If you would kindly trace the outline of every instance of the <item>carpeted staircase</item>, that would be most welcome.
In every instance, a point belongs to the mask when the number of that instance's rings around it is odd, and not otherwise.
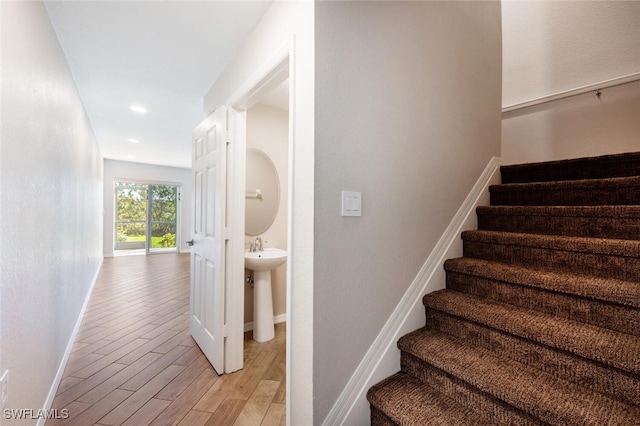
[[[401,338],[397,344],[401,352],[401,371],[369,389],[372,425],[640,425],[640,152],[599,157],[501,167],[502,185],[490,186],[491,206],[477,208],[478,230],[463,232],[464,257],[445,261],[446,289],[425,295],[426,326]]]

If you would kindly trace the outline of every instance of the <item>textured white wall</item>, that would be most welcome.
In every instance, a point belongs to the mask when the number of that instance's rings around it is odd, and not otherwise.
[[[628,1],[596,2],[522,2],[506,1],[502,3],[503,15],[503,106],[525,101],[640,72],[640,2]],[[592,92],[503,114],[501,155],[506,162],[516,163],[553,160],[640,150],[640,81],[602,90],[600,99]]]
[[[316,2],[316,83],[314,305],[314,412],[316,424],[323,420],[388,318],[424,263],[454,215],[489,161],[500,150],[501,52],[500,7],[498,2],[390,2]],[[340,190],[362,191],[362,218],[340,217]],[[368,405],[360,403],[348,424],[368,424]]]
[[[640,2],[632,1],[503,1],[503,106],[509,105],[599,82],[639,72],[640,68]]]
[[[289,297],[289,321],[287,330],[292,350],[288,352],[289,386],[287,393],[289,400],[287,421],[295,426],[309,424],[313,418],[312,370],[313,350],[313,248],[314,162],[314,68],[315,59],[314,2],[294,2],[276,1],[270,8],[242,45],[234,58],[206,95],[204,102],[205,116],[229,101],[230,97],[285,45],[294,42],[295,50],[290,62],[291,90],[294,107],[292,111],[293,150],[292,154],[293,174],[290,178],[292,186],[292,209],[293,213],[289,262],[291,287]]]
[[[288,199],[288,135],[289,131],[288,122],[288,112],[262,104],[258,104],[247,110],[247,149],[256,148],[267,154],[274,163],[278,174],[280,185],[280,201],[278,211],[274,222],[267,231],[260,235],[266,242],[265,247],[276,247],[287,251]],[[272,287],[274,315],[286,314],[286,263],[277,268],[272,273]],[[245,323],[253,321],[253,288],[245,282]],[[256,236],[246,236],[245,241],[253,242]],[[251,173],[249,167],[246,173]]]
[[[9,408],[38,410],[43,407],[102,258],[102,159],[67,63],[42,2],[1,2],[2,55],[1,59],[2,81],[2,124],[0,168],[1,203],[0,208],[0,248],[2,263],[0,275],[2,339],[1,343],[2,361],[1,370],[10,369]]]
[[[181,200],[179,214],[179,224],[180,234],[176,242],[181,251],[189,251],[186,241],[191,240],[192,208],[192,181],[190,169],[145,164],[104,159],[104,222],[103,227],[104,236],[103,249],[105,258],[113,256],[114,240],[115,233],[114,226],[115,205],[114,200],[114,180],[130,181],[139,181],[145,183],[172,183],[181,185]]]

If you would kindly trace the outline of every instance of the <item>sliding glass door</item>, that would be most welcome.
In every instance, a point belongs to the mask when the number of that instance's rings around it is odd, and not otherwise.
[[[176,251],[177,212],[178,190],[178,186],[149,185],[149,231],[151,244],[149,250],[153,252],[164,251]]]
[[[144,184],[128,182],[115,182],[115,203],[116,207],[115,222],[116,239],[114,249],[121,254],[127,252],[173,252],[177,250],[176,241],[178,214],[179,187],[175,185]]]

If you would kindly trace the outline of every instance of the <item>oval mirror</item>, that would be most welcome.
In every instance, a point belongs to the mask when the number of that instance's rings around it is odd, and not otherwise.
[[[280,188],[278,174],[274,164],[270,158],[263,152],[257,149],[249,148],[246,154],[246,190],[245,233],[248,235],[258,235],[263,233],[271,226],[274,221],[278,211],[280,194]]]

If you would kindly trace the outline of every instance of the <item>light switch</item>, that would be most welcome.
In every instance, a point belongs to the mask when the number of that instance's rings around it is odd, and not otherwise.
[[[342,216],[349,216],[353,217],[355,216],[359,217],[362,216],[362,193],[353,191],[342,191]]]

